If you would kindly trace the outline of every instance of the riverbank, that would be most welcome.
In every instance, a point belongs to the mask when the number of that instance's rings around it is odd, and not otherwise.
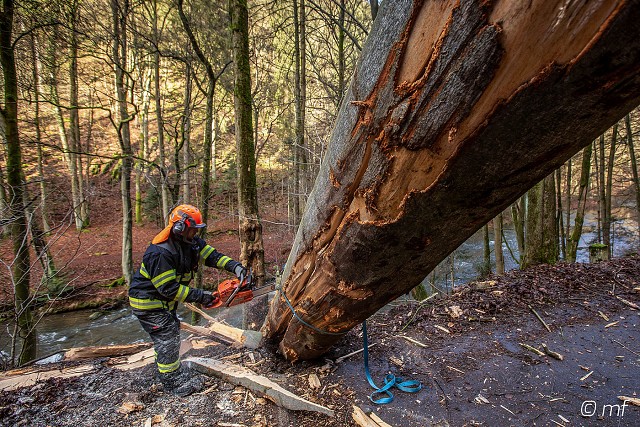
[[[625,404],[617,396],[638,397],[640,393],[640,315],[631,305],[640,305],[640,257],[630,257],[597,264],[561,264],[516,271],[457,288],[451,295],[431,299],[427,303],[402,303],[369,319],[370,365],[372,376],[378,384],[388,372],[422,382],[424,388],[415,395],[394,390],[395,400],[390,405],[376,406],[367,400],[372,390],[364,378],[362,353],[336,363],[336,358],[362,348],[361,328],[353,330],[321,360],[291,365],[276,355],[271,344],[256,350],[240,350],[221,345],[190,351],[192,355],[222,359],[251,368],[297,394],[336,411],[334,418],[284,410],[255,394],[215,378],[207,378],[205,392],[182,399],[165,394],[154,383],[152,365],[123,373],[107,366],[104,360],[94,361],[95,371],[76,379],[51,380],[15,391],[0,393],[0,425],[62,426],[104,424],[115,426],[146,425],[340,426],[355,425],[351,418],[352,404],[373,410],[384,420],[393,426],[507,426],[533,425],[640,426],[640,408]],[[544,343],[563,360],[525,350],[521,343],[540,349]],[[124,415],[122,404],[133,400],[141,404]],[[316,374],[321,386],[310,386],[310,374]],[[535,316],[534,309],[550,330]]]

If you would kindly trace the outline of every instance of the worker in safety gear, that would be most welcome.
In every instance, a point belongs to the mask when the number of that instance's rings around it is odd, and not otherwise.
[[[218,294],[188,286],[196,270],[201,259],[206,266],[228,270],[241,279],[246,276],[247,269],[238,262],[217,251],[195,234],[206,226],[202,220],[201,212],[194,206],[184,204],[176,207],[171,213],[168,226],[155,236],[145,253],[139,270],[135,273],[129,289],[130,305],[145,331],[149,334],[154,344],[158,374],[165,390],[180,396],[186,396],[201,389],[203,385],[202,377],[189,372],[188,368],[181,366],[179,355],[180,341],[180,322],[176,314],[176,309],[179,302],[199,303],[206,307],[214,305],[218,300]]]

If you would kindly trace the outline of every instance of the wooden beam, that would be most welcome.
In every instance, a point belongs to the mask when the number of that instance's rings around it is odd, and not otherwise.
[[[285,389],[279,385],[265,377],[257,374],[250,369],[237,365],[212,359],[191,357],[184,360],[184,363],[190,368],[207,375],[212,375],[231,383],[245,387],[264,396],[272,401],[277,405],[287,409],[297,411],[301,410],[318,412],[333,417],[335,412],[323,406],[306,400]]]
[[[255,349],[259,347],[263,337],[261,331],[245,330],[233,327],[220,322],[216,319],[194,305],[186,302],[184,305],[191,310],[200,314],[203,318],[207,319],[210,323],[205,327],[218,336],[226,337],[227,339],[232,341],[250,349]]]
[[[24,370],[19,370],[22,372],[11,374],[11,372],[0,375],[0,391],[9,391],[24,387],[29,387],[35,385],[37,381],[42,381],[51,378],[70,378],[80,376],[90,372],[96,368],[92,365],[82,365],[80,366],[60,369],[46,370],[34,370],[29,373],[25,373]]]
[[[134,354],[149,348],[154,344],[151,343],[141,343],[137,344],[117,345],[106,346],[84,347],[71,348],[65,352],[63,361],[69,361],[98,358],[103,357],[116,357]]]

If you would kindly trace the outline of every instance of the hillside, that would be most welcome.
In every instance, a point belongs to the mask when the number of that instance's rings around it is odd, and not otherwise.
[[[380,385],[386,372],[421,381],[424,388],[414,395],[396,391],[394,403],[376,407],[366,399],[372,390],[365,380],[362,353],[335,364],[336,358],[362,347],[361,330],[353,330],[322,360],[289,365],[268,346],[251,352],[219,345],[189,352],[194,355],[227,360],[246,366],[306,398],[336,410],[336,418],[283,410],[254,394],[214,378],[208,378],[205,392],[182,399],[166,395],[153,380],[153,366],[123,372],[109,367],[106,360],[93,360],[94,372],[75,379],[50,380],[14,391],[0,393],[0,425],[61,426],[83,425],[232,426],[355,426],[351,418],[352,404],[375,411],[384,420],[393,426],[509,426],[533,425],[636,426],[640,423],[640,407],[623,405],[617,396],[638,397],[640,380],[640,313],[628,304],[640,304],[640,257],[631,257],[598,264],[560,264],[512,272],[458,288],[449,296],[434,298],[425,303],[399,303],[369,320],[370,363],[373,379]],[[543,342],[565,360],[536,355],[518,344],[523,343],[540,349]],[[313,373],[319,376],[321,387],[310,389],[308,377]],[[134,412],[123,414],[124,402],[136,402]],[[535,316],[534,309],[549,326],[550,333]],[[594,416],[581,416],[581,411],[591,411],[596,404]],[[255,307],[262,306],[264,301],[255,301]]]

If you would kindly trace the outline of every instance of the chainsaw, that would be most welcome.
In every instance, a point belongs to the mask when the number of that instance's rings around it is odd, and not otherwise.
[[[210,309],[224,307],[229,307],[249,302],[254,298],[268,293],[275,290],[276,285],[274,281],[266,285],[255,288],[255,280],[250,272],[246,277],[241,277],[238,279],[229,279],[219,283],[217,292],[213,293],[214,297],[219,297],[210,305],[203,308]]]

